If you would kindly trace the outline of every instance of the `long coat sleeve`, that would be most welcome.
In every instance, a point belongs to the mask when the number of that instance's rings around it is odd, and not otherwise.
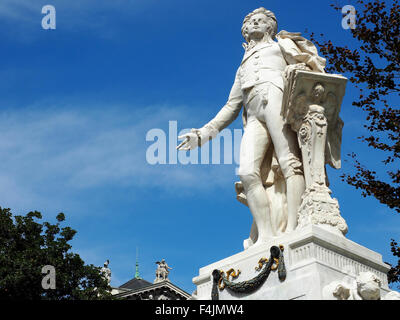
[[[240,83],[239,74],[239,68],[236,73],[235,80],[229,95],[227,103],[222,107],[215,117],[200,129],[201,143],[203,144],[213,138],[222,130],[231,124],[238,116],[243,104],[242,92]]]

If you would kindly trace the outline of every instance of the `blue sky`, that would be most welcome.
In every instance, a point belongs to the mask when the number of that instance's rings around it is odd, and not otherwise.
[[[238,65],[243,54],[240,30],[244,15],[262,5],[276,13],[279,30],[303,32],[306,37],[312,31],[321,32],[338,44],[351,43],[350,32],[341,28],[341,16],[329,7],[329,1],[231,1],[79,0],[1,0],[0,7],[1,66],[0,71],[0,148],[2,155],[0,166],[0,206],[11,208],[15,214],[24,214],[31,210],[41,210],[46,220],[54,221],[58,212],[65,212],[67,219],[66,224],[78,231],[73,243],[73,250],[79,253],[85,261],[100,266],[108,258],[112,272],[112,285],[118,286],[134,276],[136,248],[139,248],[140,275],[146,280],[154,281],[156,261],[164,258],[173,269],[170,275],[172,281],[190,293],[195,289],[191,281],[201,267],[242,250],[242,242],[248,235],[252,219],[248,209],[235,200],[234,186],[236,165],[149,165],[146,161],[146,150],[150,144],[145,138],[148,131],[154,128],[168,129],[168,121],[178,121],[178,129],[200,127],[214,116],[226,101]],[[399,215],[371,198],[363,198],[360,192],[342,182],[339,177],[341,171],[328,169],[331,187],[349,227],[348,238],[382,254],[385,261],[394,262],[389,249],[390,238],[400,239]],[[376,165],[378,170],[385,170],[379,156],[361,144],[356,137],[363,134],[364,114],[350,105],[357,92],[349,83],[340,114],[345,123],[343,132],[342,157],[353,151],[359,154],[362,162]],[[41,7],[47,4],[53,4],[57,11],[57,30],[41,29]],[[241,128],[241,120],[237,119],[230,128]],[[343,161],[343,171],[351,170],[351,164]],[[350,1],[335,1],[342,5],[354,3]]]

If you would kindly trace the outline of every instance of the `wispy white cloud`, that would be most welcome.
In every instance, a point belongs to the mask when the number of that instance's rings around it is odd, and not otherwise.
[[[0,2],[0,16],[4,19],[16,20],[21,21],[30,22],[28,21],[33,21],[33,17],[32,13],[34,13],[36,8],[39,7],[37,2],[22,0],[4,0]]]
[[[189,119],[190,109],[183,107],[173,108],[162,106],[129,108],[125,107],[99,108],[80,108],[72,106],[40,108],[36,106],[31,108],[4,111],[0,112],[0,150],[2,154],[2,160],[0,164],[0,202],[3,206],[16,207],[26,210],[33,208],[65,207],[66,202],[73,203],[76,195],[98,189],[123,187],[133,189],[159,188],[167,194],[179,190],[179,195],[185,194],[185,190],[201,192],[209,192],[216,187],[230,184],[235,166],[227,165],[151,165],[146,162],[146,150],[151,143],[145,140],[147,131],[154,128],[168,128],[168,121],[180,119],[179,127],[192,124],[193,120]]]

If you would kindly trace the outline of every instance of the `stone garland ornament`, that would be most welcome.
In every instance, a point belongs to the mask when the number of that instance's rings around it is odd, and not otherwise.
[[[211,294],[211,300],[219,300],[219,291],[225,290],[225,288],[233,292],[238,293],[249,294],[257,290],[267,279],[271,271],[278,270],[278,277],[280,281],[284,281],[286,278],[286,271],[283,254],[284,247],[281,245],[278,247],[273,245],[270,249],[270,259],[261,258],[255,268],[258,271],[262,270],[257,276],[252,279],[245,281],[235,283],[229,280],[231,278],[237,278],[241,272],[239,269],[236,273],[233,267],[226,272],[216,269],[212,271],[213,282],[213,286]]]

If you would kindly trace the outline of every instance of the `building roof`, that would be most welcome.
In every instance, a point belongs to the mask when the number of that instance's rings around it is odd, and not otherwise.
[[[136,270],[134,278],[123,284],[117,288],[113,288],[113,293],[115,297],[120,298],[132,300],[151,300],[155,299],[160,300],[179,300],[183,299],[186,300],[192,297],[186,292],[170,282],[169,279],[165,279],[162,281],[154,281],[157,283],[152,283],[145,280],[140,277],[139,272],[139,267],[138,258],[136,258]]]
[[[140,278],[134,278],[121,285],[119,288],[121,288],[135,290],[150,286],[152,283]]]
[[[186,292],[170,282],[171,281],[167,280],[153,284],[147,285],[137,289],[127,289],[124,285],[128,284],[133,281],[137,284],[138,282],[134,280],[140,280],[145,283],[150,283],[146,281],[141,279],[132,279],[125,284],[120,287],[121,291],[114,296],[118,298],[129,299],[138,299],[143,300],[153,299],[155,298],[149,298],[150,294],[157,299],[158,296],[163,295],[168,297],[174,300],[178,300],[185,299],[183,300],[191,299],[191,295]]]

